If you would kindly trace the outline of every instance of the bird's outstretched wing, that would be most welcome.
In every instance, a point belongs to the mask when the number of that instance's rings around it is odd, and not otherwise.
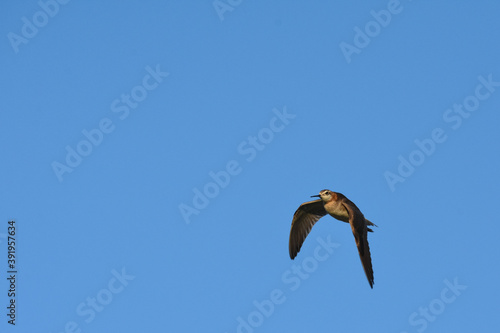
[[[290,258],[294,259],[299,251],[305,239],[315,223],[322,217],[327,214],[321,199],[303,203],[296,211],[293,217],[290,234],[289,245],[289,250]]]
[[[356,243],[358,250],[359,255],[367,278],[371,288],[373,288],[374,278],[371,260],[371,256],[368,242],[367,237],[367,228],[364,216],[354,203],[353,203],[347,198],[342,198],[342,204],[347,211],[349,215],[349,221]]]

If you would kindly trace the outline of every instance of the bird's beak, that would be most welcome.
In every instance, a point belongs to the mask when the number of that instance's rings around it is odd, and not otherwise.
[[[320,195],[312,195],[314,196],[310,196],[313,197],[320,197]]]

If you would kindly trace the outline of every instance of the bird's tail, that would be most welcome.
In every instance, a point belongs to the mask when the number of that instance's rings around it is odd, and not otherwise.
[[[369,220],[365,218],[366,225],[368,225],[378,227],[378,226]],[[372,232],[374,231],[370,228],[368,228],[366,229],[370,232]]]

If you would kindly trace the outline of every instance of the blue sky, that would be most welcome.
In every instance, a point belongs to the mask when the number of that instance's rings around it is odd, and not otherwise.
[[[2,97],[0,118],[2,150],[0,225],[0,286],[1,330],[7,332],[171,332],[462,332],[498,330],[498,234],[500,111],[500,27],[498,2],[465,3],[420,1],[332,2],[282,1],[98,2],[42,0],[3,3],[1,14]],[[374,289],[370,289],[363,272],[349,225],[327,217],[317,222],[294,262],[288,256],[288,239],[292,216],[297,207],[324,188],[343,193],[357,204],[366,217],[380,226],[369,236],[375,279]],[[16,326],[8,324],[7,236],[9,219],[16,222]]]

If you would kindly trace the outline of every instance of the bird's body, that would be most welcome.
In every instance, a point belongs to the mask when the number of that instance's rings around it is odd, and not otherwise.
[[[342,204],[341,200],[339,200],[339,194],[332,192],[331,191],[333,199],[334,200],[332,200],[328,202],[324,202],[324,207],[327,213],[331,215],[333,217],[337,219],[348,223],[349,221],[349,215],[348,213]]]
[[[372,288],[374,280],[369,247],[367,237],[367,232],[373,232],[367,225],[375,225],[365,218],[363,214],[355,204],[342,194],[328,190],[323,190],[315,197],[320,197],[320,199],[304,203],[298,208],[294,215],[291,228],[289,244],[289,250],[291,259],[295,258],[312,227],[320,218],[327,214],[339,220],[350,224],[356,243],[362,264],[369,283]]]

